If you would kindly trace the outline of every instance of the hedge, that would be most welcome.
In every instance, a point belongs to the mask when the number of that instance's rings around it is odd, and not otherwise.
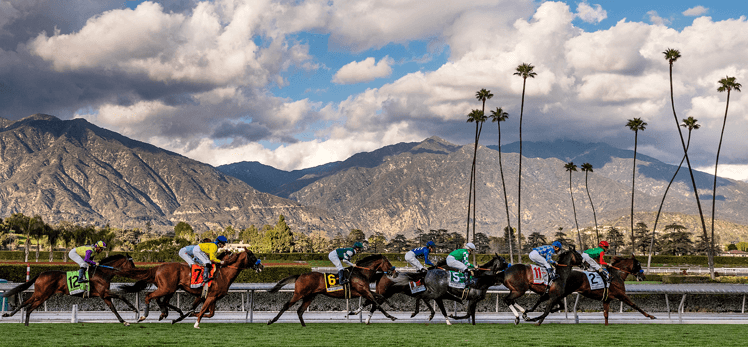
[[[250,269],[243,270],[235,280],[236,283],[273,283],[291,275],[301,274],[311,272],[311,267],[307,266],[274,266],[270,267],[265,267],[263,271],[258,273]],[[0,278],[16,283],[25,282],[26,278],[26,264],[0,265]],[[37,275],[45,271],[55,270],[58,271],[77,271],[79,268],[77,264],[69,265],[32,265],[30,271],[30,278],[34,278]],[[115,276],[112,281],[116,283],[133,282],[135,281],[125,277]],[[156,265],[144,266],[140,266],[140,268],[146,268]]]

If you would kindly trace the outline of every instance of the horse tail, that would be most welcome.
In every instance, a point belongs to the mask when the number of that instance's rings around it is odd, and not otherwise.
[[[40,274],[38,274],[32,279],[10,290],[6,292],[1,296],[5,297],[10,297],[19,293],[27,289],[33,285]]]
[[[132,293],[139,292],[145,289],[149,284],[150,283],[146,280],[141,280],[131,285],[122,285],[121,284],[120,289],[127,293]]]
[[[297,280],[300,275],[292,275],[281,280],[272,288],[267,291],[267,292],[274,293],[281,289],[281,288],[287,284],[293,283]]]
[[[411,278],[409,273],[398,273],[396,277],[395,277],[388,275],[386,276],[396,285],[402,285],[407,284],[410,280],[411,282]]]

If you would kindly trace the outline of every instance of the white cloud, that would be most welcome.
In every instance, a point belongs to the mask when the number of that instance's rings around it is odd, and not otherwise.
[[[339,69],[333,77],[332,82],[338,84],[352,84],[371,81],[378,78],[388,77],[392,74],[392,69],[390,65],[394,62],[392,58],[386,57],[382,58],[378,63],[375,63],[375,58],[369,57],[364,60],[359,62],[355,61],[345,65]]]
[[[656,11],[652,10],[647,12],[647,15],[649,19],[650,23],[657,25],[666,25],[670,24],[670,20],[660,17]]]
[[[748,164],[720,164],[718,170],[718,176],[721,177],[728,178],[741,181],[748,181]],[[699,167],[694,167],[694,169],[700,171],[713,175],[715,171],[714,165],[709,166]],[[718,191],[719,194],[719,188]]]
[[[700,5],[692,8],[690,8],[683,12],[681,13],[685,16],[699,16],[708,12],[709,9]]]
[[[601,5],[597,4],[591,6],[585,2],[578,3],[576,16],[581,19],[585,22],[590,23],[598,23],[607,18],[607,12],[603,9]]]

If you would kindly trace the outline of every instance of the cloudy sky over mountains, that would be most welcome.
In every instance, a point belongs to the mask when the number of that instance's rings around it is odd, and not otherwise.
[[[394,143],[420,140],[435,135],[460,144],[472,143],[475,127],[465,122],[468,112],[481,106],[474,93],[484,87],[495,95],[486,104],[487,111],[501,106],[511,117],[502,126],[502,142],[518,141],[522,79],[513,75],[518,64],[533,63],[537,77],[527,81],[522,139],[532,141],[567,139],[585,142],[606,142],[616,147],[633,149],[634,133],[624,126],[629,118],[640,117],[649,124],[639,135],[639,151],[675,165],[683,153],[670,106],[668,64],[661,53],[668,48],[680,49],[682,56],[674,65],[675,104],[679,120],[693,115],[703,127],[694,131],[690,152],[695,165],[712,172],[725,110],[726,93],[717,92],[718,80],[728,75],[745,82],[748,51],[746,2],[648,1],[534,1],[310,0],[304,1],[236,0],[114,1],[70,0],[64,1],[0,0],[0,116],[14,120],[42,112],[66,119],[82,117],[95,124],[214,165],[248,160],[288,170],[315,166]],[[748,178],[747,98],[732,91],[720,164],[720,175],[740,179]],[[496,144],[496,123],[486,123],[480,143]]]

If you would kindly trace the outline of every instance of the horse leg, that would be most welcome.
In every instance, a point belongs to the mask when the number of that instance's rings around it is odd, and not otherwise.
[[[538,317],[534,318],[528,319],[528,321],[537,321],[536,325],[538,326],[541,325],[545,318],[549,315],[551,310],[553,306],[557,304],[563,296],[559,296],[551,295],[550,298],[551,298],[544,311],[543,314]]]
[[[206,310],[211,307],[215,305],[216,297],[212,296],[209,295],[205,300],[201,310],[200,311],[197,315],[197,320],[194,325],[194,328],[199,329],[199,325],[201,320],[204,315]]]
[[[144,310],[144,314],[139,318],[137,322],[141,322],[147,318],[149,314],[149,307],[150,301],[155,298],[158,304],[158,298],[170,294],[170,290],[158,288],[156,290],[146,295],[144,300],[145,306]]]
[[[608,325],[609,311],[609,300],[608,302],[607,300],[603,302],[604,313],[605,325],[606,326]]]
[[[419,308],[421,299],[420,298],[416,298],[415,309],[413,313],[411,314],[411,318],[415,317],[420,311],[419,312],[420,306]]]
[[[451,323],[445,309],[442,299],[437,298],[435,300],[445,320],[447,325],[451,325]]]
[[[427,300],[423,300],[424,303],[430,311],[429,321],[432,320],[436,312],[435,311],[433,307],[429,304]]]
[[[305,323],[303,319],[303,314],[316,296],[317,295],[309,295],[311,296],[304,297],[301,304],[297,310],[297,314],[303,328],[304,326],[305,328]]]
[[[382,304],[385,300],[381,295],[373,293],[368,290],[368,284],[366,284],[366,288],[357,288],[356,292],[358,292],[360,296],[367,298],[372,301],[374,306],[388,318],[393,321],[397,319],[396,317],[392,316],[386,312],[382,306],[378,302],[377,297],[381,298]]]
[[[174,324],[181,321],[187,317],[196,313],[196,309],[199,304],[205,300],[202,297],[198,296],[194,300],[190,310],[184,313],[178,308],[177,309],[178,313],[179,311],[181,316],[176,319],[172,320],[172,324]]]
[[[651,319],[656,319],[656,317],[649,314],[644,311],[629,299],[627,295],[623,294],[624,295],[615,295],[615,299],[616,298],[625,303],[629,306],[635,309],[646,317],[650,318]]]
[[[32,294],[32,296],[25,300],[9,313],[5,312],[2,316],[5,317],[10,317],[12,316],[25,307],[29,306],[34,300],[34,296]]]
[[[276,316],[267,322],[268,326],[269,325],[277,321],[283,313],[287,310],[294,304],[298,301],[302,299],[301,295],[296,292],[295,291],[291,299],[286,303],[284,305]]]
[[[513,313],[515,317],[515,325],[518,325],[520,321],[520,316],[519,312],[523,313],[523,319],[527,320],[528,318],[526,314],[526,310],[518,304],[516,303],[516,299],[522,296],[524,292],[515,291],[511,291],[503,300],[504,302],[510,309]]]
[[[473,303],[472,300],[468,300],[466,312],[465,315],[460,316],[452,315],[448,316],[451,318],[461,320],[461,319],[465,319],[470,317],[469,308]]]
[[[127,322],[121,317],[116,309],[113,304],[110,297],[103,295],[101,297],[102,299],[109,308],[115,315],[120,323],[122,323],[126,326],[127,326],[131,325]]]

